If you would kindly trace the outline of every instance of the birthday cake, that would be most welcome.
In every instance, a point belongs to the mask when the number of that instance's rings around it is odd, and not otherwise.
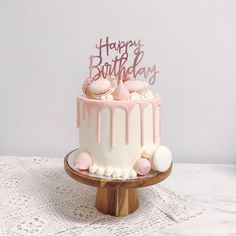
[[[144,176],[153,171],[166,172],[170,166],[172,161],[171,151],[166,147],[160,145],[161,127],[161,96],[152,93],[147,82],[136,77],[141,77],[145,79],[149,79],[149,84],[153,85],[156,79],[157,72],[155,64],[151,67],[142,67],[139,65],[144,54],[142,47],[141,41],[129,41],[109,42],[108,36],[103,43],[102,38],[96,47],[99,51],[99,54],[95,56],[90,56],[90,76],[83,82],[83,94],[77,98],[77,126],[79,129],[79,148],[80,152],[77,159],[76,168],[79,170],[87,170],[91,173],[102,178],[112,178],[125,179],[136,178],[137,175]],[[113,57],[109,64],[106,58],[105,63],[103,53],[107,58],[113,51],[117,52],[118,56]],[[127,66],[130,53],[135,56],[130,66]]]

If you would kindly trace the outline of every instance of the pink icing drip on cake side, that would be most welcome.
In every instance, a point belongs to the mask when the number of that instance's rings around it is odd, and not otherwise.
[[[110,137],[111,143],[111,147],[114,147],[114,108],[112,105],[110,108],[111,115],[110,116],[110,127],[111,139]]]
[[[81,101],[83,102],[83,118],[85,121],[85,109],[87,112],[88,128],[91,124],[91,110],[93,109],[97,111],[97,142],[100,143],[101,141],[101,114],[102,110],[106,107],[110,107],[110,135],[111,147],[115,146],[114,145],[114,117],[115,109],[120,108],[125,111],[126,121],[126,144],[128,144],[130,140],[129,141],[130,125],[130,116],[133,109],[136,104],[138,104],[140,109],[140,142],[142,147],[144,143],[144,111],[146,107],[150,104],[152,104],[153,114],[153,143],[157,142],[156,141],[157,124],[157,107],[160,106],[161,100],[159,96],[155,96],[155,97],[149,100],[145,100],[123,101],[117,101],[99,100],[91,99],[81,96],[77,99],[77,127],[79,127],[81,123],[80,121],[81,117],[80,111]],[[160,135],[160,130],[159,133]]]
[[[101,141],[101,109],[98,109],[97,114],[97,142],[100,143]]]
[[[143,146],[144,142],[144,111],[146,107],[150,104],[150,101],[146,101],[139,103],[140,111],[140,132],[141,142],[141,146]]]
[[[153,141],[155,144],[157,136],[156,134],[157,132],[157,107],[160,106],[158,107],[162,106],[157,102],[159,101],[155,99],[153,100],[152,101],[153,117]],[[159,124],[159,128],[160,130],[160,126]],[[160,136],[160,131],[159,134]]]

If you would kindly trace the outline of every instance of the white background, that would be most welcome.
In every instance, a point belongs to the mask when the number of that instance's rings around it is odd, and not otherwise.
[[[7,1],[0,0],[0,155],[32,155],[63,156],[78,145],[78,131],[76,127],[76,96],[81,93],[81,85],[88,72],[88,55],[96,52],[94,47],[99,38],[109,35],[111,39],[141,39],[145,46],[145,65],[157,64],[159,70],[158,81],[152,89],[163,96],[163,136],[162,143],[170,147],[176,162],[236,163],[236,0],[204,0],[192,1],[186,0],[172,1],[166,0],[120,1],[80,1],[42,0],[38,1],[14,0]]]

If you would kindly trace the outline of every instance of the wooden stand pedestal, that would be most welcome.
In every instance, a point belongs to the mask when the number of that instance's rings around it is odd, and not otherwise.
[[[129,214],[133,212],[137,209],[139,204],[139,200],[136,191],[136,189],[130,188],[131,189],[121,188],[97,188],[96,203],[96,208],[103,213],[115,216],[124,216]]]
[[[78,153],[78,149],[77,149],[67,154],[64,160],[64,167],[67,174],[75,180],[85,184],[97,187],[96,202],[96,208],[104,214],[108,214],[114,216],[124,216],[129,214],[133,212],[138,208],[139,202],[138,196],[136,192],[136,188],[148,186],[159,183],[165,179],[170,175],[172,168],[172,164],[166,172],[151,172],[147,175],[143,177],[138,177],[134,179],[123,180],[100,178],[95,176],[91,174],[87,171],[79,171],[75,169],[75,161]]]

